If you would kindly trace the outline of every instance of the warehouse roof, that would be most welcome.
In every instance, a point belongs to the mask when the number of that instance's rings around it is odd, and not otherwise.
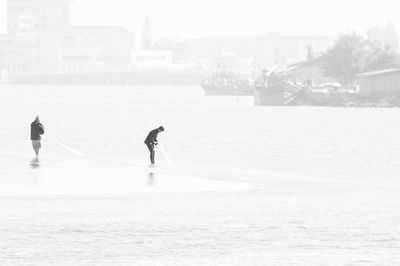
[[[400,69],[383,69],[385,70],[374,71],[362,73],[357,74],[356,77],[369,77],[385,75],[394,74],[400,74]]]

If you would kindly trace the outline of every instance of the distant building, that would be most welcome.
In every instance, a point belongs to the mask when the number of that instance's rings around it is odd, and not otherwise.
[[[37,72],[43,69],[51,69],[57,66],[55,58],[58,50],[61,44],[61,36],[68,28],[70,24],[70,0],[8,0],[7,5],[7,31],[9,36],[13,38],[15,51],[16,51],[13,66],[16,73],[27,72]]]
[[[14,48],[15,44],[14,38],[6,34],[0,34],[0,53],[1,55],[0,60],[12,52]]]
[[[324,70],[322,64],[322,60],[321,56],[316,58],[290,65],[291,72],[293,77],[300,81],[304,83],[308,80],[312,81],[313,85],[318,85],[323,83],[327,83],[336,82],[336,79],[325,75]]]
[[[129,69],[131,61],[131,51],[134,47],[134,39],[132,34],[117,26],[70,26],[70,6],[71,0],[8,0],[7,7],[7,26],[8,34],[13,40],[15,51],[13,66],[15,73],[27,73],[73,71],[114,70]]]
[[[68,27],[62,31],[38,31],[36,37],[32,38],[33,41],[31,45],[18,43],[19,38],[13,38],[15,55],[12,63],[16,73],[64,72],[101,71],[109,71],[128,70],[131,66],[131,52],[134,47],[134,36],[129,32],[118,26],[83,26],[76,25]]]
[[[148,50],[152,48],[152,33],[151,26],[149,18],[146,18],[142,31],[142,50]]]
[[[70,23],[70,0],[8,0],[7,5],[7,30],[9,35],[19,37],[32,36],[37,30],[48,30],[57,31],[62,30],[68,27]]]
[[[387,98],[400,98],[400,69],[388,69],[384,70],[364,73],[358,74],[356,77],[356,82],[358,83],[360,96],[366,98],[376,100]]]
[[[142,70],[146,69],[147,71],[151,69],[156,70],[171,69],[173,66],[172,51],[152,50],[136,50],[132,52],[132,65],[134,69]]]
[[[128,70],[131,66],[131,52],[134,48],[134,35],[118,26],[82,26],[76,25],[70,27],[63,36],[61,49],[58,54],[58,63],[62,71],[91,71],[106,70],[110,71],[123,70]]]
[[[4,34],[0,34],[0,78],[4,78],[8,76],[9,72],[12,72],[12,65],[14,61],[15,53],[15,47],[14,38],[8,35]]]
[[[198,56],[205,59],[210,59],[216,62],[221,62],[228,60],[228,68],[234,69],[239,68],[240,62],[252,60],[255,67],[269,67],[278,64],[283,66],[305,60],[309,57],[310,46],[315,56],[318,56],[333,44],[333,38],[328,36],[284,36],[277,32],[263,36],[255,37],[213,37],[190,39],[186,39],[184,45],[179,53],[182,58],[194,56]],[[229,53],[229,57],[225,56]]]

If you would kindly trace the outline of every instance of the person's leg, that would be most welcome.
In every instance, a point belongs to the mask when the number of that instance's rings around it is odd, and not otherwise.
[[[41,148],[41,142],[39,139],[37,142],[37,156],[39,156],[39,152]]]
[[[150,144],[146,144],[150,152],[150,160],[153,165],[154,163],[154,146]]]
[[[151,163],[154,164],[155,164],[155,150],[153,145],[151,153]]]
[[[36,140],[32,140],[32,146],[36,155],[37,157],[38,155],[37,143]]]

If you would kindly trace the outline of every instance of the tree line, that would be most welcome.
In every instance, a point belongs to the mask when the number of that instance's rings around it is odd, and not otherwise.
[[[333,46],[324,53],[321,58],[322,66],[325,75],[335,78],[343,84],[348,84],[353,82],[356,74],[358,73],[392,68],[396,66],[396,60],[399,56],[393,48],[388,45],[381,47],[368,40],[362,36],[355,33],[350,34],[344,34],[339,36]]]

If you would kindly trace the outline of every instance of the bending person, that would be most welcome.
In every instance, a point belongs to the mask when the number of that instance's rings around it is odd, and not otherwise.
[[[155,147],[158,143],[157,136],[158,138],[158,133],[162,132],[164,131],[164,127],[160,126],[160,127],[149,132],[149,133],[144,142],[147,146],[150,152],[150,160],[152,165],[155,164],[155,151],[154,149]]]
[[[36,120],[31,123],[31,137],[32,145],[36,155],[36,159],[37,159],[39,155],[39,151],[41,147],[41,135],[44,134],[44,128],[42,124],[40,123],[39,116],[36,116]]]

